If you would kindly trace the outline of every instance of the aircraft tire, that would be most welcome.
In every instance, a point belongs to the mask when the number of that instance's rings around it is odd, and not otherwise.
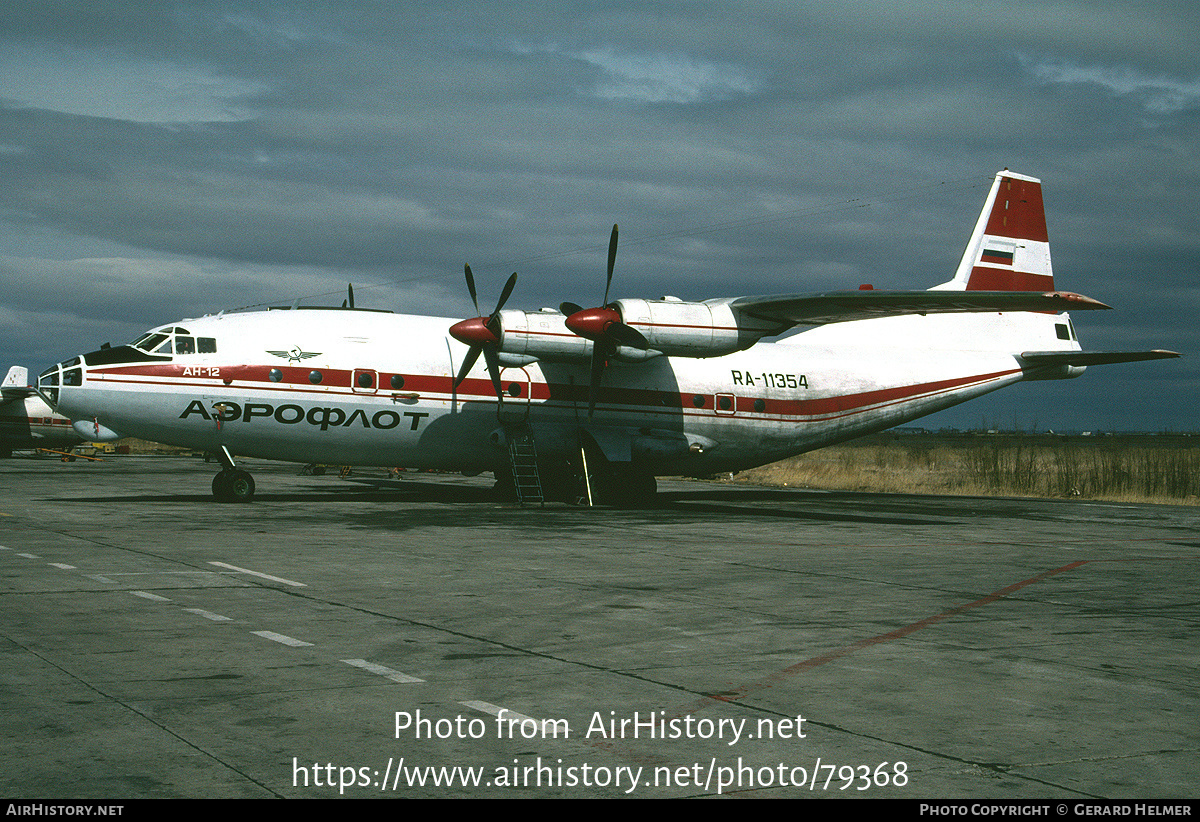
[[[214,477],[212,488],[213,495],[220,502],[242,503],[249,502],[253,497],[255,490],[255,484],[251,475],[247,472],[237,469],[230,471],[226,470],[219,473]]]

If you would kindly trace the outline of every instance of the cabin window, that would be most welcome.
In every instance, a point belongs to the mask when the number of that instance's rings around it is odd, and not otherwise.
[[[282,380],[283,376],[281,369],[277,368],[272,368],[269,372],[268,376],[271,382],[279,382]]]
[[[1055,327],[1058,339],[1063,340],[1069,340],[1071,339],[1068,326],[1063,323],[1056,323]]]
[[[66,386],[78,386],[82,384],[82,372],[79,367],[63,371],[62,380],[62,384]]]
[[[705,399],[704,395],[697,394],[693,396],[692,402],[695,407],[700,408],[704,407],[705,403]]]
[[[754,401],[754,411],[758,412],[762,412],[766,410],[766,405],[765,400],[760,398]]]
[[[508,388],[508,394],[513,397],[517,397],[521,395],[521,385],[516,382],[511,382]]]
[[[197,352],[202,354],[211,353],[216,353],[217,349],[216,338],[197,337]]]
[[[175,354],[192,354],[196,352],[194,337],[189,336],[175,336]]]
[[[315,384],[319,384],[322,380],[322,373],[317,370],[311,370],[308,376],[310,383]]]
[[[373,377],[371,372],[364,371],[359,374],[357,378],[357,383],[360,388],[371,388],[373,384]]]
[[[393,389],[399,389],[403,388],[405,381],[402,375],[397,374],[390,377],[390,384]]]

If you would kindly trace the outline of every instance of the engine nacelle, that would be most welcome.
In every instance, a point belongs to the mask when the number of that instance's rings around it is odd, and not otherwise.
[[[605,313],[631,327],[645,338],[646,348],[618,343],[612,351],[613,358],[627,362],[641,362],[662,355],[697,358],[716,357],[749,348],[765,335],[779,332],[776,324],[737,316],[730,308],[729,301],[691,302],[668,298],[661,300],[627,299],[618,301],[605,310],[593,309],[585,313],[598,313],[602,322]],[[591,361],[593,342],[567,327],[567,316],[550,308],[535,312],[504,310],[499,312],[498,352],[503,362],[524,364],[536,359],[554,362],[586,363]]]
[[[591,361],[592,343],[572,332],[565,324],[566,317],[561,312],[547,310],[532,312],[514,310],[501,310],[500,318],[499,352],[503,355],[538,358],[549,361],[586,362]]]
[[[672,299],[657,300],[623,299],[615,303],[623,322],[643,335],[651,348],[666,355],[702,358],[720,356],[749,348],[765,335],[776,332],[777,328],[766,324],[749,326],[743,317],[741,326],[727,301],[689,302]]]

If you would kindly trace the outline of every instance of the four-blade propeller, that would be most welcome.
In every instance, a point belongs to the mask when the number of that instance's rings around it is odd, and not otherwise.
[[[646,350],[648,342],[640,332],[623,322],[619,309],[609,305],[608,299],[612,281],[618,240],[618,225],[613,225],[608,251],[606,288],[602,305],[596,308],[584,309],[572,303],[563,303],[560,308],[567,317],[565,324],[574,333],[593,342],[589,387],[589,419],[593,416],[604,367],[620,345]]]
[[[608,250],[606,286],[601,307],[585,309],[575,303],[563,302],[559,308],[566,317],[565,324],[574,333],[593,342],[590,372],[588,418],[593,416],[603,372],[610,358],[623,346],[646,350],[650,344],[640,332],[623,322],[620,311],[608,302],[613,276],[618,239],[618,225],[613,225]],[[498,315],[513,290],[517,277],[515,272],[507,281],[494,311],[486,318],[482,315],[456,323],[450,329],[450,335],[470,348],[454,381],[455,388],[464,380],[482,352],[499,402],[504,403],[500,377],[499,352],[502,330]],[[478,313],[479,308],[474,280],[469,264],[464,268],[468,289]]]
[[[464,380],[482,351],[499,404],[503,403],[498,352],[501,332],[499,314],[515,287],[517,275],[514,271],[505,285],[495,308],[489,317],[479,316],[456,323],[448,330],[452,337],[470,347],[453,384],[455,388]],[[474,279],[469,265],[464,265],[465,277],[476,311],[480,312]]]

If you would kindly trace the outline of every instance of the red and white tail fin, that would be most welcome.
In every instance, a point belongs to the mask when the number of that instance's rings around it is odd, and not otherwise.
[[[1006,169],[997,175],[953,280],[935,287],[942,290],[1032,291],[1048,292],[1055,291],[1040,180],[1011,172]]]

